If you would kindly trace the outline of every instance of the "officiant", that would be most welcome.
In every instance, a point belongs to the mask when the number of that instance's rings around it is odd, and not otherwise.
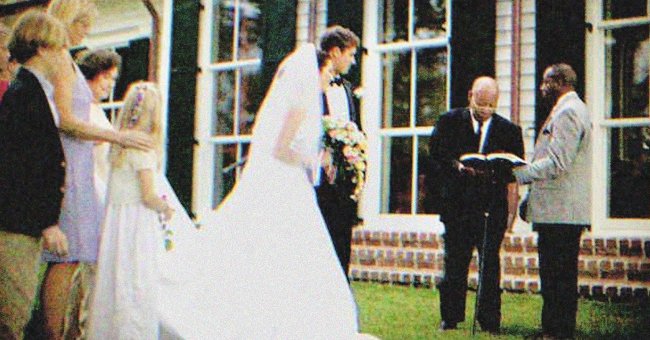
[[[516,192],[517,188],[510,167],[474,167],[459,162],[460,155],[470,153],[482,153],[507,152],[523,158],[524,151],[521,128],[495,113],[499,92],[497,82],[492,77],[482,76],[475,79],[468,93],[468,107],[451,109],[440,117],[433,131],[430,142],[430,166],[426,175],[429,194],[435,196],[435,201],[429,200],[430,204],[435,204],[445,227],[444,240],[444,277],[438,286],[440,293],[441,331],[455,329],[458,323],[464,321],[469,266],[474,248],[478,250],[480,261],[483,261],[477,318],[482,330],[497,334],[500,330],[500,249],[506,229],[514,222],[517,205],[516,196],[509,192]]]

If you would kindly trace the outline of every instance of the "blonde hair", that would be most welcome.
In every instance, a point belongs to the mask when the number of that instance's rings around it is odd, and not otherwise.
[[[162,149],[161,110],[162,105],[160,92],[155,83],[142,81],[138,81],[131,84],[128,89],[124,98],[123,106],[120,110],[113,125],[118,131],[127,130],[138,130],[146,133],[154,139],[155,149],[160,161]],[[120,167],[123,162],[125,148],[116,144],[111,145],[110,160],[113,167]]]
[[[34,10],[30,10],[22,15],[18,20],[15,26],[7,46],[12,56],[20,63],[24,63],[32,57],[37,54],[39,48],[64,48],[67,42],[67,34],[65,29],[61,23],[51,16]]]
[[[52,0],[47,9],[47,13],[58,19],[68,28],[76,21],[83,20],[89,20],[89,24],[93,23],[97,16],[98,12],[95,4],[88,0]]]

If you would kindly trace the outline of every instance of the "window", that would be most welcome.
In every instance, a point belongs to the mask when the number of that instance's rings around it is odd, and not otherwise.
[[[593,60],[587,59],[587,102],[594,118],[594,206],[595,228],[636,230],[650,227],[650,157],[650,118],[648,109],[650,98],[648,94],[650,69],[650,3],[646,0],[605,0],[599,2],[588,2],[587,17],[594,25],[593,33],[588,35],[588,47],[596,56]]]
[[[201,72],[199,79],[197,111],[198,116],[196,136],[199,141],[198,162],[195,163],[196,184],[195,200],[198,213],[210,211],[216,207],[232,189],[241,171],[241,166],[245,162],[249,144],[251,130],[261,98],[261,68],[262,50],[260,44],[260,31],[261,1],[244,0],[232,1],[209,1],[201,15],[200,22],[199,65]]]
[[[364,93],[379,94],[376,98],[365,96],[362,110],[367,117],[367,131],[372,145],[378,145],[371,152],[371,161],[378,165],[369,171],[368,195],[364,202],[366,215],[411,215],[424,214],[422,203],[424,196],[423,176],[431,131],[438,116],[446,111],[448,100],[449,68],[448,2],[444,0],[432,1],[404,0],[379,0],[367,2],[364,21],[364,34],[372,40],[362,42],[370,50],[364,61]]]

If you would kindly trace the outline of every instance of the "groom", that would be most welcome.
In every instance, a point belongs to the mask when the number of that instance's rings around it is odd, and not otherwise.
[[[320,49],[327,54],[328,58],[332,61],[335,77],[332,81],[324,96],[324,114],[354,122],[361,130],[361,122],[358,110],[358,104],[352,92],[351,82],[341,79],[341,75],[347,74],[351,66],[356,64],[355,58],[360,41],[357,35],[348,29],[337,25],[328,28],[320,39]],[[359,221],[357,214],[358,203],[351,199],[344,188],[335,182],[323,180],[316,190],[318,203],[327,226],[338,257],[347,279],[350,258],[352,229]],[[322,179],[328,178],[323,174]]]

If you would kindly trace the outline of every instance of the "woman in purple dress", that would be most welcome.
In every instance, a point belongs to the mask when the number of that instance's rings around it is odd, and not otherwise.
[[[42,257],[48,264],[41,295],[47,335],[51,339],[66,338],[80,332],[78,315],[74,314],[84,296],[85,274],[95,264],[97,259],[100,229],[104,214],[104,209],[94,183],[94,165],[93,148],[97,140],[112,142],[129,147],[147,148],[151,144],[149,138],[138,134],[120,133],[110,129],[94,126],[90,122],[90,112],[93,95],[82,73],[73,61],[70,55],[66,54],[62,57],[60,69],[55,80],[55,101],[60,117],[62,134],[61,138],[66,160],[66,179],[64,199],[59,224],[69,241],[69,254],[65,256],[45,251]],[[53,0],[48,7],[48,13],[62,22],[67,29],[70,46],[78,46],[87,35],[98,12],[94,4],[87,0]]]

